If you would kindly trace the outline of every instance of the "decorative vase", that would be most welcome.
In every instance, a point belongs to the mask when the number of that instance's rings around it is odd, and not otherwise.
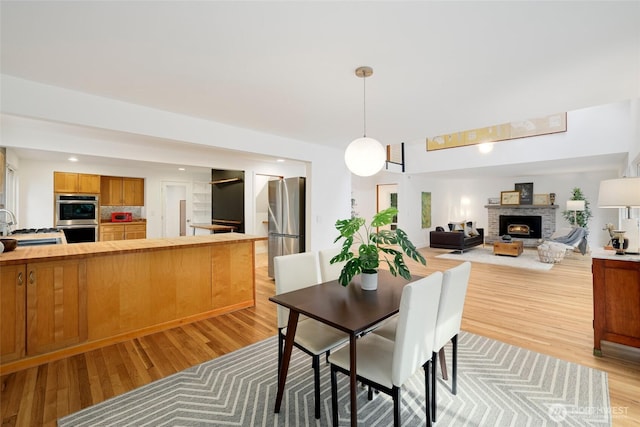
[[[629,243],[629,239],[624,237],[625,231],[619,230],[614,230],[613,238],[611,239],[611,243],[612,247],[616,250],[616,254],[620,255],[624,255]]]
[[[551,193],[549,194],[550,198],[550,205],[554,205],[555,203],[556,194],[555,193]]]
[[[376,290],[378,286],[378,274],[377,272],[373,273],[363,273],[365,272],[361,273],[361,288],[364,290]]]

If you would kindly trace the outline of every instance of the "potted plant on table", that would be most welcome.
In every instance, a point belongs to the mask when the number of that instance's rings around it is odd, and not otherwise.
[[[383,229],[376,232],[376,228],[391,224],[398,211],[396,207],[391,207],[375,214],[368,225],[364,218],[354,217],[350,219],[338,220],[335,225],[340,234],[334,241],[334,243],[344,238],[341,251],[329,261],[333,264],[337,262],[346,262],[337,281],[346,287],[355,275],[362,274],[362,287],[366,290],[372,290],[377,288],[377,271],[381,261],[386,262],[392,275],[398,275],[410,281],[411,275],[409,269],[404,260],[403,254],[426,266],[426,260],[417,250],[404,231],[398,228],[394,230]],[[359,242],[357,252],[352,251],[352,246]]]

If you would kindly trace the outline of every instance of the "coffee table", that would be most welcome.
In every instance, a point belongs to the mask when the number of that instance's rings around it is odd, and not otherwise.
[[[523,250],[523,241],[515,241],[507,242],[501,241],[493,243],[493,251],[494,255],[505,255],[510,256],[517,257],[522,254]]]

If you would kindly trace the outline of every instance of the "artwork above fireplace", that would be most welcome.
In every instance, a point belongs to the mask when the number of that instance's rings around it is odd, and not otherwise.
[[[499,215],[499,235],[501,236],[507,234],[513,237],[520,238],[542,238],[542,217],[533,215]]]

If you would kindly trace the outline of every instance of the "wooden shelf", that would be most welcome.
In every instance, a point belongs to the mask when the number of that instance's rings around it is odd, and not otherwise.
[[[215,185],[219,184],[228,183],[234,182],[241,181],[241,179],[236,177],[236,178],[221,179],[221,180],[212,181],[209,183]]]

